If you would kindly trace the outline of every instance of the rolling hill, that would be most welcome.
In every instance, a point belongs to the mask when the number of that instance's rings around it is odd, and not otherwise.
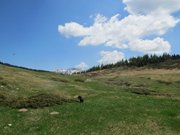
[[[161,68],[159,69],[150,67],[132,68],[123,69],[120,67],[100,70],[76,75],[63,75],[56,73],[37,70],[31,70],[24,68],[20,68],[15,66],[0,64],[0,134],[5,135],[38,135],[42,134],[55,135],[77,134],[108,135],[126,135],[147,134],[157,135],[161,134],[166,135],[176,135],[180,134],[180,79],[180,69],[175,67],[180,64],[178,60],[174,61],[167,61],[153,66],[164,67],[172,67],[170,68]],[[84,103],[80,103],[77,98],[80,94],[84,99]]]

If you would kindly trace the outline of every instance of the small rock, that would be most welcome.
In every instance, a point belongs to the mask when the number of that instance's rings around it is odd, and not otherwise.
[[[18,90],[19,90],[19,88],[15,88]]]
[[[93,80],[89,79],[86,79],[85,82],[91,82]]]
[[[5,87],[1,85],[1,88]]]
[[[29,110],[25,108],[21,108],[23,109],[19,109],[19,112],[27,112]]]
[[[11,125],[13,124],[8,124],[9,127],[13,126]]]
[[[50,115],[58,115],[60,113],[58,112],[54,112],[56,111],[52,112],[51,111]]]
[[[78,95],[75,95],[74,98],[78,98]]]

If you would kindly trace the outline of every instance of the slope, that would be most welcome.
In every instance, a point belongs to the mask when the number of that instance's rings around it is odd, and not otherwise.
[[[5,104],[0,105],[0,130],[2,135],[17,135],[21,134],[26,135],[33,135],[46,134],[50,135],[69,134],[90,134],[117,135],[122,134],[126,135],[133,134],[162,134],[166,135],[173,134],[179,134],[180,116],[180,70],[176,69],[169,70],[165,69],[145,69],[139,68],[122,70],[116,68],[98,71],[77,75],[65,75],[49,72],[33,71],[4,65],[0,65],[0,94],[4,96],[8,99],[27,99],[30,97],[43,94],[56,96],[75,100],[78,95],[84,96],[85,102],[81,104],[77,102],[69,102],[62,104],[54,104],[43,107],[39,106],[35,109],[29,106],[27,112],[20,112],[18,107],[14,106],[8,106]],[[51,115],[53,112],[59,112],[55,115]],[[1,102],[5,99],[1,99],[0,102]]]

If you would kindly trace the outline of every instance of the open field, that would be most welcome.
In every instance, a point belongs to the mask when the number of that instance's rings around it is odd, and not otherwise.
[[[0,65],[0,134],[5,135],[64,135],[68,134],[79,135],[147,135],[180,135],[180,71],[179,69],[166,70],[164,69],[149,69],[119,70],[119,68],[100,71],[79,75],[61,75],[56,73],[46,72],[37,72],[11,67]],[[77,102],[77,96],[79,95],[83,96],[85,100],[84,103]],[[18,109],[27,108],[24,112]],[[40,99],[37,98],[39,95]]]

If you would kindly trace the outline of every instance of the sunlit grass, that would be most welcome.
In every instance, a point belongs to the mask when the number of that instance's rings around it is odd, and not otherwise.
[[[159,134],[168,135],[175,135],[180,133],[179,127],[180,123],[180,83],[180,71],[178,70],[128,70],[120,71],[116,69],[96,72],[96,75],[89,75],[93,73],[82,75],[62,75],[54,73],[44,72],[37,72],[8,67],[0,65],[0,102],[5,101],[2,96],[3,95],[11,100],[12,98],[19,99],[27,99],[30,97],[43,94],[48,95],[58,95],[61,97],[65,97],[68,99],[77,99],[78,94],[84,97],[84,103],[73,102],[61,104],[49,104],[48,107],[44,106],[38,106],[34,109],[30,107],[27,107],[27,112],[20,112],[19,109],[11,106],[1,105],[0,108],[0,134],[7,135],[17,135],[21,134],[26,135],[34,135],[45,134],[49,135],[70,134],[95,134],[109,135],[150,134],[155,135]],[[51,115],[50,112],[58,112],[58,115]],[[150,94],[143,94],[144,91]],[[48,101],[43,99],[39,101]]]

